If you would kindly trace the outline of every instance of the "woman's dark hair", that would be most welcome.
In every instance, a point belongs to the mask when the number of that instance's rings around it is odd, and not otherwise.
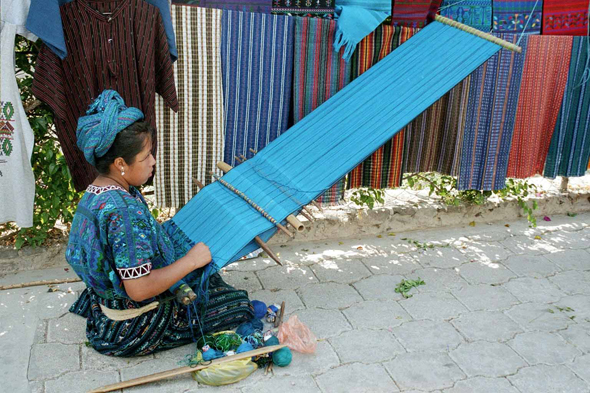
[[[101,174],[108,174],[110,170],[109,166],[119,157],[123,158],[127,164],[132,165],[136,156],[142,151],[149,136],[153,142],[155,139],[155,129],[145,121],[133,123],[128,127],[117,134],[113,144],[104,156],[96,158],[95,162],[97,171]]]

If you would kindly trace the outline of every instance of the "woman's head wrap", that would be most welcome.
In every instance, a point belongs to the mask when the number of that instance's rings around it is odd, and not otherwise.
[[[90,106],[85,116],[79,118],[77,130],[77,146],[82,150],[87,161],[95,167],[95,158],[104,156],[113,144],[117,134],[135,122],[144,118],[144,114],[139,109],[132,107],[128,108],[125,104],[121,96],[114,90],[104,90],[95,100]]]

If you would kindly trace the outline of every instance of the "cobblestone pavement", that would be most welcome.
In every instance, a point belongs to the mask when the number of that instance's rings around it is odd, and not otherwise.
[[[206,390],[218,392],[429,392],[460,393],[467,392],[556,393],[590,392],[590,213],[574,217],[556,216],[549,223],[540,219],[539,227],[531,230],[524,221],[404,233],[390,233],[359,239],[301,244],[275,248],[286,266],[280,267],[262,257],[229,266],[223,277],[234,286],[249,290],[251,298],[271,303],[286,301],[287,316],[295,314],[312,329],[319,339],[316,355],[295,354],[291,365],[266,376],[260,370],[237,384],[216,388],[199,385],[187,376],[126,390],[130,392],[190,392]],[[2,392],[76,392],[177,367],[179,361],[194,350],[193,345],[141,358],[119,359],[102,356],[85,346],[84,319],[66,312],[82,287],[79,283],[56,286],[58,290],[50,293],[45,286],[0,292],[0,352]],[[401,280],[421,278],[426,284],[412,289],[407,299],[394,290]]]

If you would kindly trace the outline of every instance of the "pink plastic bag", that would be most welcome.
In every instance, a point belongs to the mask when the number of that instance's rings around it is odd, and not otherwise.
[[[310,329],[298,319],[296,315],[292,315],[287,322],[283,323],[279,328],[278,338],[281,344],[285,344],[292,350],[302,353],[314,353],[317,346],[317,339]]]

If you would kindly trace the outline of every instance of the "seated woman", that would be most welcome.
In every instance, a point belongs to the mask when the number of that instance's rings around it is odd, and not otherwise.
[[[206,296],[201,296],[197,307],[181,305],[171,291],[200,286],[203,269],[211,260],[209,249],[204,243],[193,244],[169,221],[161,225],[153,218],[143,197],[136,187],[145,183],[153,173],[155,160],[151,152],[155,136],[154,128],[141,121],[144,117],[141,111],[135,108],[127,108],[117,92],[106,89],[90,107],[86,115],[78,120],[77,143],[87,159],[99,172],[99,176],[87,189],[78,206],[72,225],[66,259],[87,287],[70,311],[87,318],[87,336],[92,346],[102,354],[117,356],[130,356],[143,355],[189,343],[204,334],[235,327],[254,316],[247,292],[235,289],[224,282],[217,273],[209,277]]]

